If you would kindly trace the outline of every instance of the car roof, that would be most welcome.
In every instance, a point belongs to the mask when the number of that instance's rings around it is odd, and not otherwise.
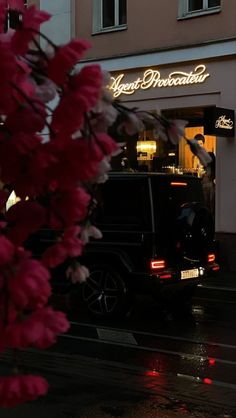
[[[131,172],[119,171],[119,172],[117,172],[113,171],[109,172],[109,177],[112,178],[117,177],[124,178],[128,177],[137,178],[155,178],[162,179],[160,178],[166,179],[170,179],[170,180],[174,179],[178,179],[179,181],[182,179],[193,181],[199,181],[201,180],[197,177],[192,175],[186,174],[176,174],[170,173],[150,172]]]

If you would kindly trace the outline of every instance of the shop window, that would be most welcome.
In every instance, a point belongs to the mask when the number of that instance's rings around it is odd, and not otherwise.
[[[190,149],[185,140],[181,140],[179,144],[179,163],[183,168],[183,172],[188,173],[194,174],[200,177],[205,174],[205,170],[200,163],[198,158],[193,155]],[[201,134],[204,139],[203,145],[199,141],[199,145],[202,145],[206,151],[212,156],[212,154],[216,155],[216,137],[209,135],[204,135],[204,130],[203,126],[196,126],[192,127],[185,127],[185,134],[186,138],[191,139],[195,138],[196,134]]]
[[[93,0],[93,33],[103,32],[126,29],[127,21],[127,0]]]
[[[207,14],[212,13],[219,12],[221,9],[221,0],[180,0],[179,3],[179,18],[193,17],[197,15]]]
[[[21,21],[21,12],[20,14],[17,10],[13,10],[9,8],[7,14],[4,29],[4,30],[6,33],[9,28],[14,29],[16,29],[19,25]],[[24,2],[25,8],[27,5],[27,0],[25,0]]]

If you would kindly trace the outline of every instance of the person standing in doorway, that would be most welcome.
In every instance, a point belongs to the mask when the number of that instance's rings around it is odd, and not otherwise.
[[[204,175],[205,169],[201,163],[200,164],[199,158],[195,155],[193,155],[192,160],[192,167],[197,174],[198,177],[202,177]],[[201,147],[204,147],[205,141],[205,136],[199,133],[194,136],[194,140],[196,140]]]
[[[214,218],[215,214],[215,154],[212,152],[208,152],[211,158],[211,162],[205,167],[202,166],[197,156],[193,156],[193,168],[197,170],[198,174],[198,177],[201,177],[205,201],[206,205]],[[205,141],[205,137],[201,134],[197,134],[193,139],[197,140],[200,146],[204,147]]]

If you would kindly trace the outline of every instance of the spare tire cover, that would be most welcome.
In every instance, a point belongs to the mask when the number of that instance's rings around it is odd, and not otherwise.
[[[187,203],[181,206],[179,214],[177,218],[177,237],[182,253],[188,257],[193,258],[200,258],[206,256],[207,251],[209,250],[214,239],[214,224],[212,216],[208,209],[199,203]]]

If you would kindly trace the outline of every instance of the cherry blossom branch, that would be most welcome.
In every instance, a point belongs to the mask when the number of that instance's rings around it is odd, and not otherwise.
[[[38,103],[35,99],[34,101],[29,98],[16,84],[11,82],[10,84],[25,100],[37,114],[41,114],[35,105],[37,102],[40,106],[41,104],[38,100]],[[45,125],[49,130],[51,136],[56,136],[55,132],[52,130],[51,125],[47,122],[46,117],[44,121]]]

